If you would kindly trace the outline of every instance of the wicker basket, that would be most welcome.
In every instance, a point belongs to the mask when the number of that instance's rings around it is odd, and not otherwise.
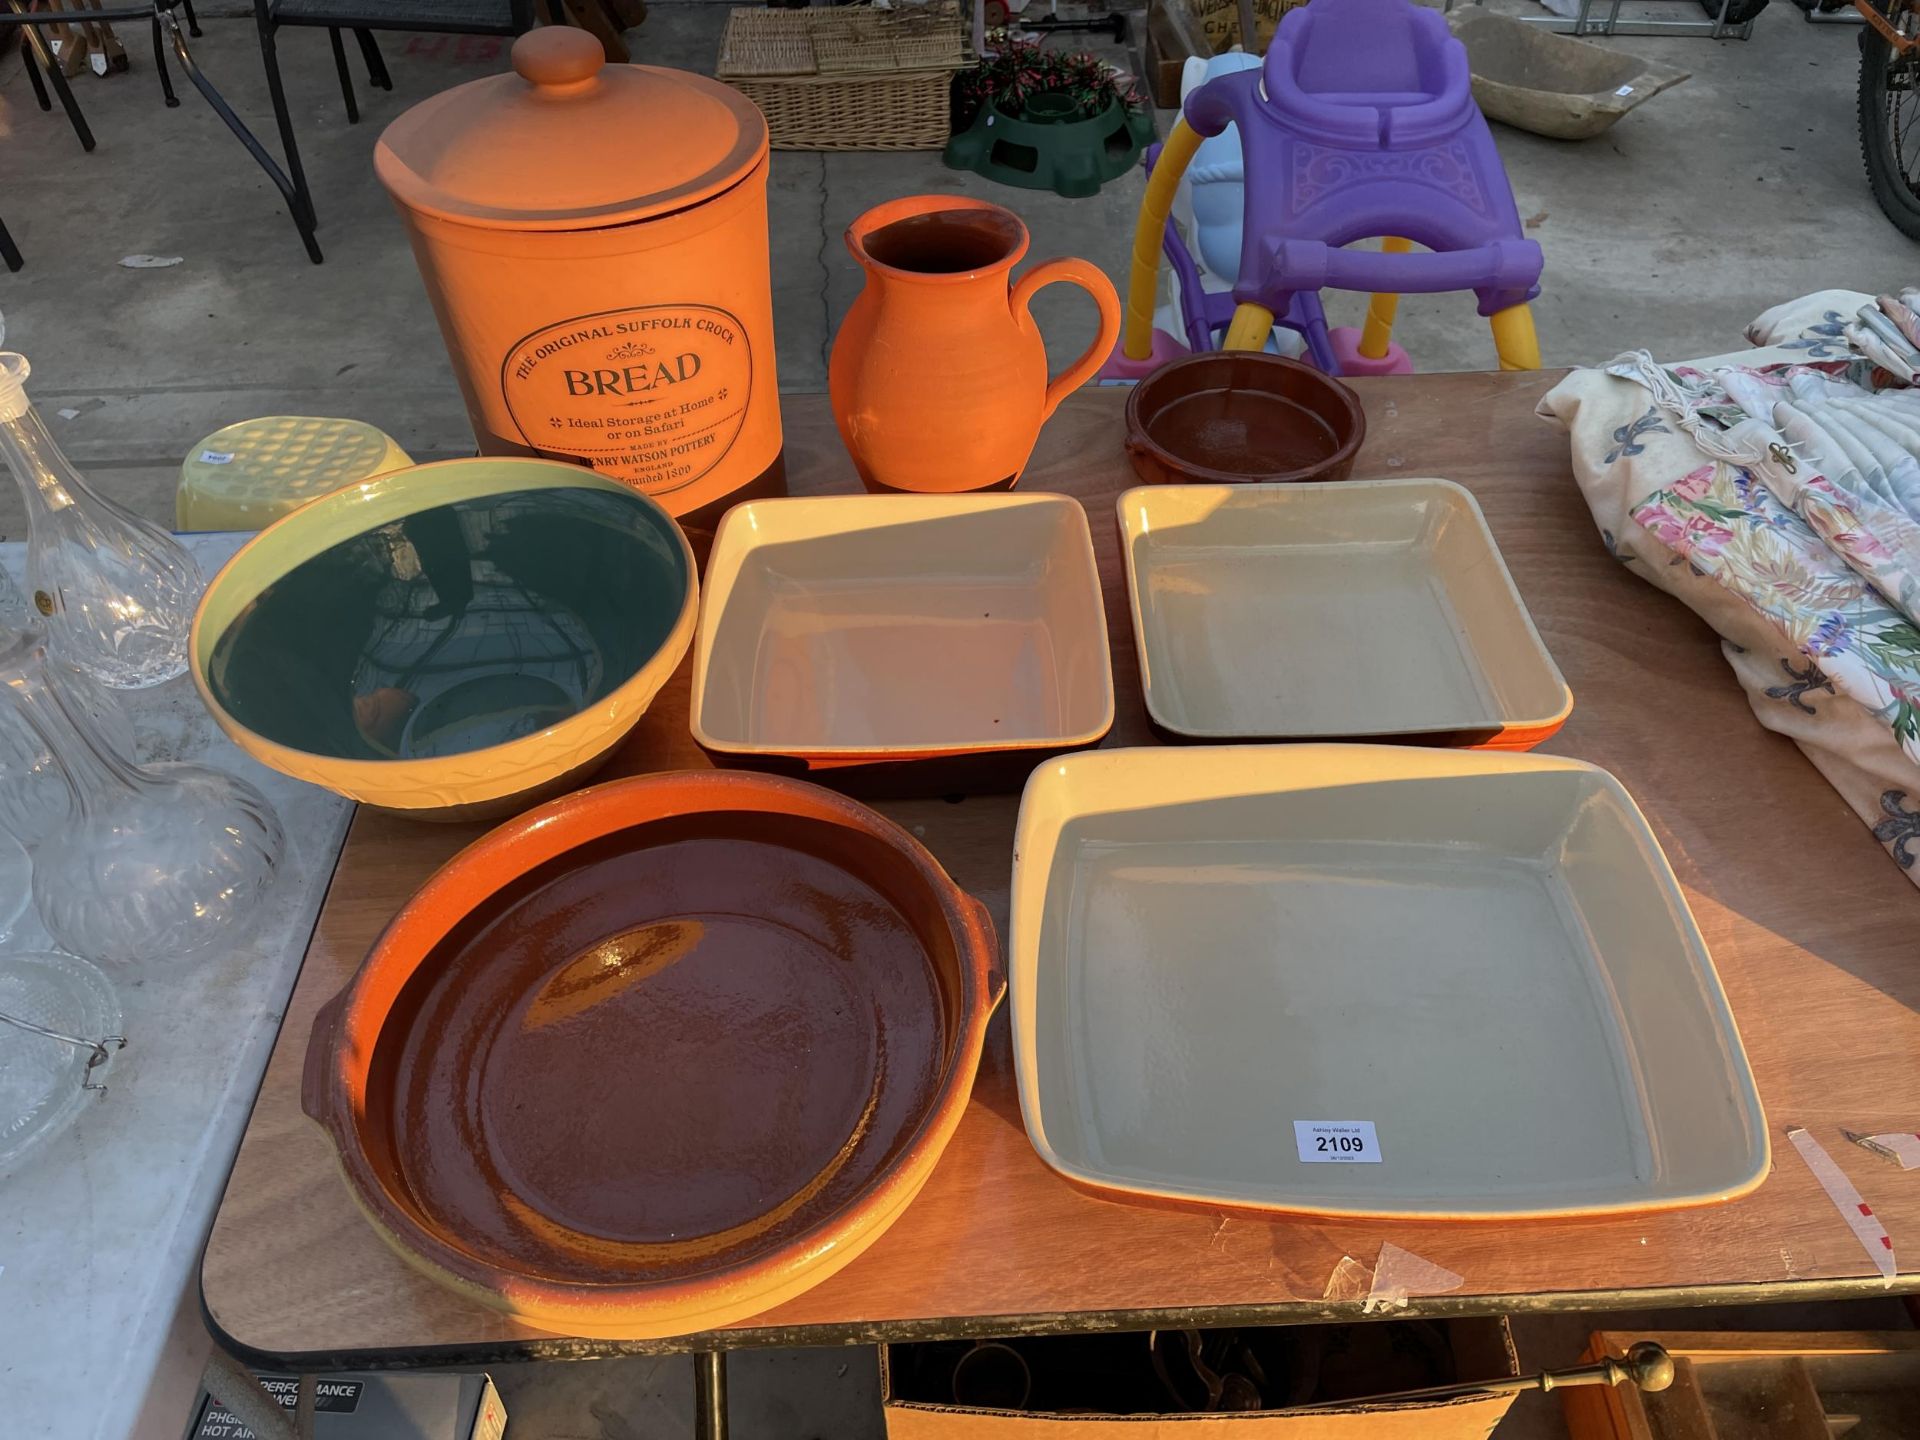
[[[773,148],[801,150],[920,150],[941,148],[950,133],[951,74],[968,63],[958,0],[936,0],[924,5],[887,11],[855,5],[803,10],[731,9],[715,73],[753,100],[767,116]]]

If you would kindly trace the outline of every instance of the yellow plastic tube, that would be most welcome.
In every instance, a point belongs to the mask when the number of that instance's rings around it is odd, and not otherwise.
[[[1397,311],[1398,294],[1378,293],[1371,297],[1358,348],[1359,355],[1368,359],[1381,359],[1387,355]],[[1385,237],[1382,242],[1382,253],[1403,253],[1411,250],[1411,241],[1400,237]]]
[[[1529,306],[1524,303],[1497,312],[1489,318],[1501,370],[1534,370],[1540,367],[1539,345]]]
[[[1229,351],[1238,350],[1260,351],[1264,349],[1275,320],[1273,311],[1256,303],[1244,302],[1237,305],[1222,348]]]
[[[1182,118],[1176,123],[1149,178],[1136,226],[1124,320],[1123,353],[1129,360],[1147,360],[1152,352],[1153,317],[1163,234],[1179,182],[1203,139]]]

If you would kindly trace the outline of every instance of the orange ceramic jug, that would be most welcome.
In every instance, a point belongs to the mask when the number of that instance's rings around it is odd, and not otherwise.
[[[836,335],[830,361],[830,397],[841,435],[867,488],[944,493],[1010,486],[1027,464],[1041,428],[1063,398],[1091,377],[1115,342],[1122,313],[1112,284],[1095,265],[1077,258],[1046,260],[1010,284],[1010,272],[1028,249],[1028,231],[1016,215],[988,201],[937,195],[903,198],[868,210],[846,232],[848,248],[866,270],[866,283]],[[1044,343],[1029,310],[1030,297],[1042,287],[1063,280],[1085,288],[1100,308],[1100,332],[1090,348],[1050,383]]]

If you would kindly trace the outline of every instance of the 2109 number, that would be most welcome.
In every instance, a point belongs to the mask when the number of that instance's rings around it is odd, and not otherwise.
[[[1303,1163],[1338,1164],[1382,1164],[1383,1155],[1374,1123],[1369,1121],[1297,1121],[1293,1122],[1298,1160]]]

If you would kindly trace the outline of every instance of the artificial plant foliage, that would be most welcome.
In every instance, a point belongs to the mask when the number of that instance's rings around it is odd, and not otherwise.
[[[1132,111],[1145,108],[1145,97],[1131,80],[1091,54],[1044,50],[1039,44],[999,30],[987,35],[987,52],[973,69],[957,73],[954,84],[955,129],[964,129],[989,102],[1009,114],[1017,114],[1032,96],[1048,91],[1066,96],[1075,103],[1080,118],[1095,118],[1116,100]]]

